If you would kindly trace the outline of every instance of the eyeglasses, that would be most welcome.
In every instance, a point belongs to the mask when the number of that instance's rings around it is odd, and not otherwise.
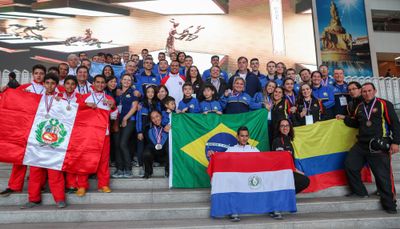
[[[280,128],[290,128],[290,125],[280,125]]]

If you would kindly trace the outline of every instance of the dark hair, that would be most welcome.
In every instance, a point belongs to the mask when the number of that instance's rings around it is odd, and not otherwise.
[[[104,71],[105,73],[105,68],[108,67],[111,69],[111,76],[115,76],[114,70],[113,69],[111,65],[106,65],[103,67],[102,74],[103,75],[105,76]]]
[[[149,49],[145,48],[141,50],[141,52],[146,51],[148,52],[148,50]]]
[[[182,86],[182,92],[186,86],[190,86],[192,89],[192,85],[191,82],[185,82]]]
[[[191,57],[193,56],[188,55],[187,56],[186,54],[185,59],[188,58],[194,59]]]
[[[286,70],[285,75],[286,73],[286,76],[288,71],[292,71],[295,72],[296,75],[296,70],[293,68],[289,68],[287,69]]]
[[[308,71],[310,75],[311,73],[310,69],[304,68],[303,70],[302,68],[299,72],[299,74],[300,76],[303,71]]]
[[[249,132],[248,128],[245,126],[240,126],[237,131],[237,135],[239,135],[241,131],[245,131]]]
[[[39,69],[44,70],[42,71],[46,73],[47,71],[46,72],[46,67],[45,66],[40,64],[37,64],[33,66],[32,69],[32,73],[37,69]]]
[[[241,56],[237,59],[237,63],[238,62],[243,59],[247,62],[248,62],[248,59],[246,57],[242,56]]]
[[[44,83],[46,80],[50,80],[48,79],[55,81],[58,86],[59,80],[59,79],[57,75],[53,73],[47,73],[44,78]]]
[[[113,75],[109,77],[106,77],[106,87],[105,89],[107,93],[108,91],[110,96],[111,95],[114,99],[116,98],[117,88],[116,86],[116,88],[111,90],[112,89],[108,88],[108,82],[111,82],[109,81],[116,79],[114,80],[118,81],[117,77],[116,77]]]
[[[116,79],[114,80],[118,80],[119,79],[115,76],[113,75],[109,77],[106,77],[106,83],[108,83],[110,81]]]
[[[164,98],[162,102],[164,105],[164,106],[171,102],[175,102],[175,99],[173,98],[174,97],[168,96]]]
[[[371,85],[374,90],[376,90],[376,89],[375,85],[371,82],[367,82],[363,84],[362,87],[366,86]]]
[[[191,83],[190,69],[191,70],[193,68],[195,68],[197,72],[196,81],[200,82],[201,80],[202,82],[202,79],[199,71],[197,67],[193,65],[189,67],[187,72],[186,73],[186,82],[190,82]]]
[[[348,83],[348,87],[353,84],[359,89],[363,88],[362,87],[362,86],[359,82],[355,81],[352,81]]]
[[[61,68],[59,67],[63,65],[67,66],[67,70],[69,70],[69,65],[68,64],[63,62],[64,63],[59,63],[58,66],[58,68]]]
[[[111,53],[107,53],[106,56],[106,58],[111,57],[112,59],[113,55]]]
[[[276,62],[274,61],[271,61],[267,62],[266,66],[267,64],[267,66],[271,63],[273,63],[276,67]]]
[[[280,132],[280,126],[282,121],[286,121],[288,122],[290,127],[289,127],[290,129],[288,135],[289,139],[292,141],[294,138],[294,131],[292,122],[288,119],[284,118],[282,119],[280,119],[277,124],[275,129],[274,136],[279,136],[283,133]]]
[[[180,62],[177,60],[172,60],[170,64],[171,65],[173,64],[171,63],[177,62],[180,66]]]
[[[154,113],[156,113],[160,115],[161,116],[162,116],[161,112],[155,109],[153,110],[149,113],[149,119],[151,123],[151,115]]]
[[[71,80],[75,82],[75,85],[78,85],[78,82],[76,77],[72,75],[67,75],[65,79],[64,80],[64,85],[65,85],[67,81]]]
[[[329,70],[329,66],[325,64],[320,64],[322,65],[319,65],[318,69],[324,66],[328,68]]]
[[[160,85],[157,87],[157,91],[156,91],[158,95],[158,91],[159,92],[161,88],[165,89],[167,93],[167,98],[169,96],[169,92],[168,88],[164,85]]]
[[[89,61],[87,62],[92,63],[92,61],[86,58],[84,59],[83,60],[82,58],[81,63],[85,61]]]
[[[151,85],[147,87],[146,87],[144,91],[143,100],[142,99],[143,107],[149,108],[147,109],[151,110],[156,110],[157,102],[158,102],[157,93],[157,87],[155,85]],[[154,91],[154,96],[151,100],[151,102],[150,104],[148,100],[149,98],[147,96],[147,92],[149,89],[153,89]]]
[[[306,85],[310,87],[311,92],[311,96],[312,100],[315,100],[316,99],[312,92],[312,88],[309,84],[305,83],[302,83],[300,86],[299,93],[296,103],[296,108],[299,104],[303,104],[304,102],[304,98],[302,92],[302,87]]]
[[[280,98],[284,100],[284,96],[285,96],[284,92],[285,92],[284,88],[281,86],[279,86],[275,88],[274,91],[274,92],[278,89],[280,89],[282,92],[282,98]],[[273,94],[271,99],[273,100],[271,101],[275,101]]]
[[[100,52],[96,55],[99,56],[104,56],[105,58],[106,54],[102,52]]]
[[[11,78],[14,79],[16,79],[16,75],[15,72],[11,72],[7,75]]]
[[[179,57],[182,53],[185,57],[186,59],[186,54],[183,52],[179,52],[177,55],[177,60],[180,64],[179,59]],[[171,63],[172,63],[172,62],[171,61]]]
[[[59,70],[58,67],[54,66],[50,66],[52,67],[48,68],[48,72],[54,71],[58,73],[56,74],[59,74]]]
[[[98,74],[100,75],[96,75],[93,79],[93,82],[95,82],[97,78],[101,78],[105,80],[103,81],[106,81],[106,77],[104,75]]]
[[[278,85],[274,80],[269,80],[271,81],[268,81],[263,90],[263,94],[265,97],[265,93],[267,90],[267,88],[270,83],[274,83],[275,84],[275,88],[279,86]]]
[[[80,69],[85,69],[89,74],[89,70],[86,66],[80,65],[76,70],[76,72],[77,74]]]
[[[215,93],[212,96],[212,100],[217,100],[218,96],[218,93],[215,87],[210,83],[208,83],[204,85],[202,89],[202,93],[199,95],[199,99],[200,101],[204,101],[207,99],[204,96],[204,90],[208,88],[212,90]]]
[[[311,78],[313,78],[314,75],[318,73],[319,73],[322,78],[322,73],[320,71],[316,70],[317,71],[313,71],[311,74]]]
[[[218,58],[219,61],[219,56],[218,55],[214,55],[209,59],[213,60],[211,59]]]
[[[259,61],[259,59],[257,58],[253,58],[250,60],[250,64],[252,61]]]
[[[285,78],[283,81],[282,85],[284,86],[286,82],[286,81],[291,80],[295,83],[295,81],[291,78]]]

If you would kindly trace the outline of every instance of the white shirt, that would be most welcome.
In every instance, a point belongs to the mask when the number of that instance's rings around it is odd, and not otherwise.
[[[239,75],[242,79],[246,80],[247,73],[239,73]]]
[[[233,146],[232,146],[228,148],[225,152],[260,152],[257,148],[250,145],[247,145],[243,146],[238,144]]]
[[[179,103],[183,98],[183,94],[182,87],[185,82],[184,77],[179,75],[179,73],[174,75],[175,74],[169,73],[168,76],[164,77],[161,82],[161,84],[165,85],[168,89],[169,93],[169,96],[173,97],[175,100],[176,104],[180,104]]]
[[[80,85],[79,82],[76,88],[75,91],[76,92],[80,94],[85,94],[93,92],[92,85],[87,81],[85,85]]]
[[[69,70],[68,75],[71,75],[76,76],[76,72],[77,68],[78,67],[74,68],[69,67]]]

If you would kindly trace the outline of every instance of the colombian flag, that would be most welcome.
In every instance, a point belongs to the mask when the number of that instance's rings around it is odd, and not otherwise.
[[[266,109],[262,109],[256,111],[239,114],[220,115],[214,114],[172,114],[171,129],[169,134],[170,172],[170,187],[181,188],[203,188],[210,187],[210,178],[206,171],[209,161],[207,154],[208,149],[217,152],[225,152],[227,148],[237,144],[236,133],[237,129],[242,126],[246,126],[249,130],[250,138],[248,143],[262,151],[269,151],[269,146],[267,121],[268,113]]]
[[[296,168],[305,173],[310,179],[310,186],[302,192],[314,192],[334,186],[346,185],[347,181],[344,169],[344,163],[347,153],[356,142],[356,136],[358,133],[358,129],[350,128],[345,125],[343,121],[335,120],[330,120],[328,121],[318,122],[312,125],[303,126],[295,128],[295,138],[293,142],[293,145],[295,153],[295,162]],[[371,177],[369,169],[365,168],[362,173],[364,181],[371,181]]]

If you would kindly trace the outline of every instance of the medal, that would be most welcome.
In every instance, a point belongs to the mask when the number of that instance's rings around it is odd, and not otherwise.
[[[71,110],[71,106],[69,105],[67,105],[66,110],[69,111]]]
[[[367,119],[366,125],[367,127],[371,127],[372,125],[372,121],[370,121],[371,115],[374,108],[374,106],[376,102],[376,96],[373,102],[369,111],[369,113],[366,108],[366,104],[364,102],[364,111],[366,115]]]
[[[161,150],[162,149],[162,145],[160,144],[156,144],[155,147],[156,150]]]
[[[71,96],[68,96],[67,92],[66,94],[65,92],[67,103],[68,101],[68,104],[66,108],[67,111],[70,111],[72,108],[70,104],[72,100],[75,96],[75,95],[74,91]]]
[[[157,150],[161,150],[162,148],[161,139],[162,131],[163,131],[161,127],[159,132],[158,133],[158,128],[156,127],[154,127],[156,138],[157,144],[155,145],[155,149]]]
[[[34,83],[31,83],[31,85],[36,95],[37,94],[42,94],[42,93],[44,89],[44,87],[42,87],[41,91],[38,93],[34,85]]]
[[[47,95],[45,95],[45,103],[46,113],[45,118],[48,119],[50,118],[50,114],[49,113],[51,109],[54,98],[54,95],[50,96],[50,101],[49,103],[48,98],[49,96]]]

